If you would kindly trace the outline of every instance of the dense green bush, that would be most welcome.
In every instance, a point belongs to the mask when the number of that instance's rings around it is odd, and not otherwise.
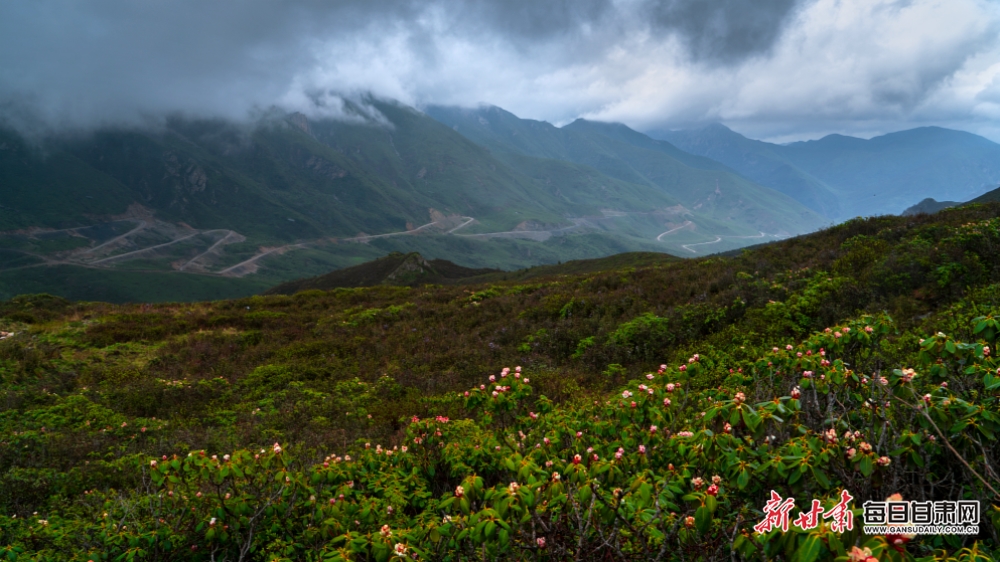
[[[950,557],[966,537],[865,537],[860,533],[861,503],[898,493],[913,499],[978,499],[985,507],[1000,499],[995,436],[1000,429],[1000,365],[985,342],[964,343],[939,332],[916,345],[919,364],[892,369],[877,366],[894,323],[885,315],[858,319],[815,334],[798,344],[775,347],[757,360],[734,367],[721,388],[692,390],[690,381],[709,369],[726,369],[719,359],[699,354],[627,385],[609,399],[558,406],[534,394],[527,372],[505,370],[462,395],[472,420],[412,417],[399,444],[392,447],[359,442],[312,462],[277,443],[262,449],[210,454],[204,450],[142,458],[130,466],[138,486],[130,490],[85,490],[47,513],[0,518],[10,560],[47,560],[347,560],[576,559],[649,560],[745,558],[811,560],[848,557],[856,546],[883,560],[935,559],[988,560],[999,554],[1000,508],[986,507],[978,539]],[[753,532],[771,489],[806,503],[816,498],[829,513],[848,489],[857,523],[853,530],[836,529],[830,520],[811,530]],[[108,413],[70,408],[46,412],[37,422],[59,414],[81,420]],[[974,331],[994,337],[1000,321],[976,317]]]

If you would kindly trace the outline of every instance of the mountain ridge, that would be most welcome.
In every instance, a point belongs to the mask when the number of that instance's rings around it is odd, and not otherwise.
[[[920,127],[865,139],[834,134],[815,140],[795,142],[783,145],[751,140],[719,123],[702,128],[678,131],[654,132],[653,136],[671,141],[685,150],[715,158],[754,179],[793,195],[798,191],[798,200],[836,220],[862,215],[898,212],[916,200],[933,197],[961,200],[971,199],[1000,181],[1000,145],[971,133],[938,127]],[[836,206],[822,208],[812,194],[825,192],[833,196]]]

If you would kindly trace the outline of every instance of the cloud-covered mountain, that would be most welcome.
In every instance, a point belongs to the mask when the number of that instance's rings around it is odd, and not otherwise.
[[[131,287],[144,275],[146,288],[161,287],[167,292],[100,293],[106,299],[224,297],[224,284],[241,291],[339,268],[394,251],[419,251],[430,259],[446,258],[471,267],[511,268],[639,250],[699,255],[813,230],[819,217],[791,199],[755,184],[711,160],[691,155],[628,130],[583,121],[555,131],[570,136],[566,155],[491,150],[419,111],[396,102],[366,97],[358,105],[347,101],[340,111],[349,118],[314,118],[274,109],[252,123],[216,119],[168,118],[158,127],[112,127],[32,141],[9,129],[0,132],[0,296],[42,291],[58,293],[81,279],[91,279],[87,286],[115,287],[124,278]],[[212,279],[213,293],[173,289],[200,283],[193,278]],[[91,298],[85,287],[72,296]]]
[[[866,136],[923,125],[949,126],[1000,139],[997,106],[1000,95],[1000,11],[995,2],[980,0],[626,0],[312,0],[217,2],[182,0],[167,2],[40,0],[0,4],[0,118],[34,133],[158,121],[167,113],[244,120],[250,112],[275,105],[314,117],[342,115],[333,97],[367,91],[418,106],[425,104],[472,105],[486,101],[525,116],[562,124],[578,118],[622,122],[641,130],[679,128],[720,120],[756,138],[799,140],[835,132]]]

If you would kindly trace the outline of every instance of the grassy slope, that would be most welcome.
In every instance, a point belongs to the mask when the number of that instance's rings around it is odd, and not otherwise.
[[[516,362],[588,380],[611,363],[621,363],[632,375],[707,345],[727,345],[773,332],[789,339],[865,310],[887,310],[904,327],[926,324],[925,316],[962,297],[967,289],[990,281],[1000,260],[991,255],[973,255],[933,242],[956,233],[960,225],[1000,215],[1000,206],[947,209],[933,216],[887,217],[849,223],[821,232],[756,248],[730,258],[714,257],[674,262],[638,255],[626,262],[627,270],[543,278],[526,284],[523,278],[472,286],[382,287],[182,305],[124,306],[62,303],[50,312],[30,299],[0,304],[1,329],[28,330],[53,343],[37,349],[38,361],[55,361],[49,376],[59,376],[63,342],[75,342],[83,354],[72,360],[77,374],[99,386],[115,364],[135,367],[135,386],[115,391],[139,393],[116,406],[137,415],[172,415],[163,406],[138,400],[149,378],[190,377],[194,380],[222,373],[236,384],[261,364],[286,365],[290,378],[324,386],[357,376],[370,381],[387,372],[406,387],[422,391],[468,384],[482,373]],[[623,340],[616,344],[607,338],[625,323],[647,312],[666,318],[673,327],[637,348]],[[768,324],[767,302],[798,302],[804,315]],[[22,380],[21,365],[7,362],[4,368],[5,381]],[[212,403],[185,405],[189,423],[200,424],[197,410]],[[561,274],[587,269],[575,263],[542,272]],[[598,344],[577,354],[580,340],[593,336]],[[110,356],[108,346],[125,345],[132,350]],[[9,361],[19,344],[6,343],[2,347]],[[362,310],[374,310],[372,320],[354,316]],[[801,292],[810,286],[815,293],[803,302]],[[379,316],[391,306],[402,306],[398,312]],[[942,268],[942,264],[957,261],[962,267]],[[263,339],[246,340],[254,333],[265,334]],[[826,286],[827,276],[841,280]],[[738,296],[747,305],[733,306]]]
[[[415,252],[407,254],[394,252],[370,262],[334,271],[325,275],[283,283],[268,290],[265,294],[292,294],[306,290],[331,290],[337,288],[366,287],[384,284],[388,285],[411,286],[427,284],[456,282],[466,278],[493,273],[498,270],[464,268],[446,260],[434,260],[428,261]]]
[[[968,203],[972,204],[977,203],[983,203],[1000,202],[1000,188],[997,188],[982,195],[968,202]]]
[[[610,270],[653,266],[678,261],[677,257],[667,254],[651,252],[628,252],[601,258],[573,260],[555,265],[543,265],[508,272],[491,269],[474,269],[463,267],[444,259],[425,260],[416,252],[408,254],[395,252],[369,262],[342,269],[320,276],[283,283],[268,290],[265,294],[294,294],[301,291],[374,286],[379,285],[415,286],[427,284],[462,284],[466,285],[506,281],[525,281],[534,279],[591,273]],[[403,265],[419,262],[420,267],[402,268],[413,272],[409,275],[397,273]]]

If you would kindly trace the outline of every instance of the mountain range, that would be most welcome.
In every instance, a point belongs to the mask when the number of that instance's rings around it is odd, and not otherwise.
[[[453,260],[467,267],[512,269],[632,251],[701,255],[814,230],[822,218],[790,197],[757,184],[713,160],[688,154],[622,126],[583,122],[559,129],[546,124],[546,132],[567,139],[551,150],[498,150],[496,144],[480,143],[425,113],[392,101],[369,99],[367,107],[353,107],[353,118],[336,120],[272,111],[251,123],[171,117],[154,129],[106,129],[31,141],[8,129],[0,134],[0,299],[27,292],[49,292],[77,299],[130,300],[183,300],[252,294],[278,283],[361,263],[395,251]]]
[[[391,254],[419,253],[422,261],[449,260],[461,268],[511,270],[630,252],[664,252],[678,256],[706,255],[801,234],[856,214],[894,213],[927,195],[972,198],[1000,179],[1000,145],[967,133],[934,128],[917,129],[867,140],[832,135],[818,141],[779,145],[748,139],[722,126],[647,135],[620,124],[578,120],[561,127],[520,117],[495,106],[468,108],[432,106],[420,110],[389,100],[369,98],[345,105],[348,116],[336,119],[270,110],[245,123],[174,116],[146,128],[106,128],[39,139],[0,126],[0,300],[24,293],[47,292],[75,299],[118,301],[200,300],[250,295],[290,280],[319,276]],[[448,282],[447,275],[418,276],[426,282]]]
[[[839,221],[858,216],[894,214],[928,197],[962,201],[972,199],[1000,184],[1000,144],[970,133],[937,127],[923,127],[865,139],[839,135],[829,135],[818,140],[798,142],[783,145],[749,139],[720,124],[714,124],[698,129],[652,132],[653,137],[665,140],[685,151],[719,161],[751,179],[788,195],[829,219]]]

